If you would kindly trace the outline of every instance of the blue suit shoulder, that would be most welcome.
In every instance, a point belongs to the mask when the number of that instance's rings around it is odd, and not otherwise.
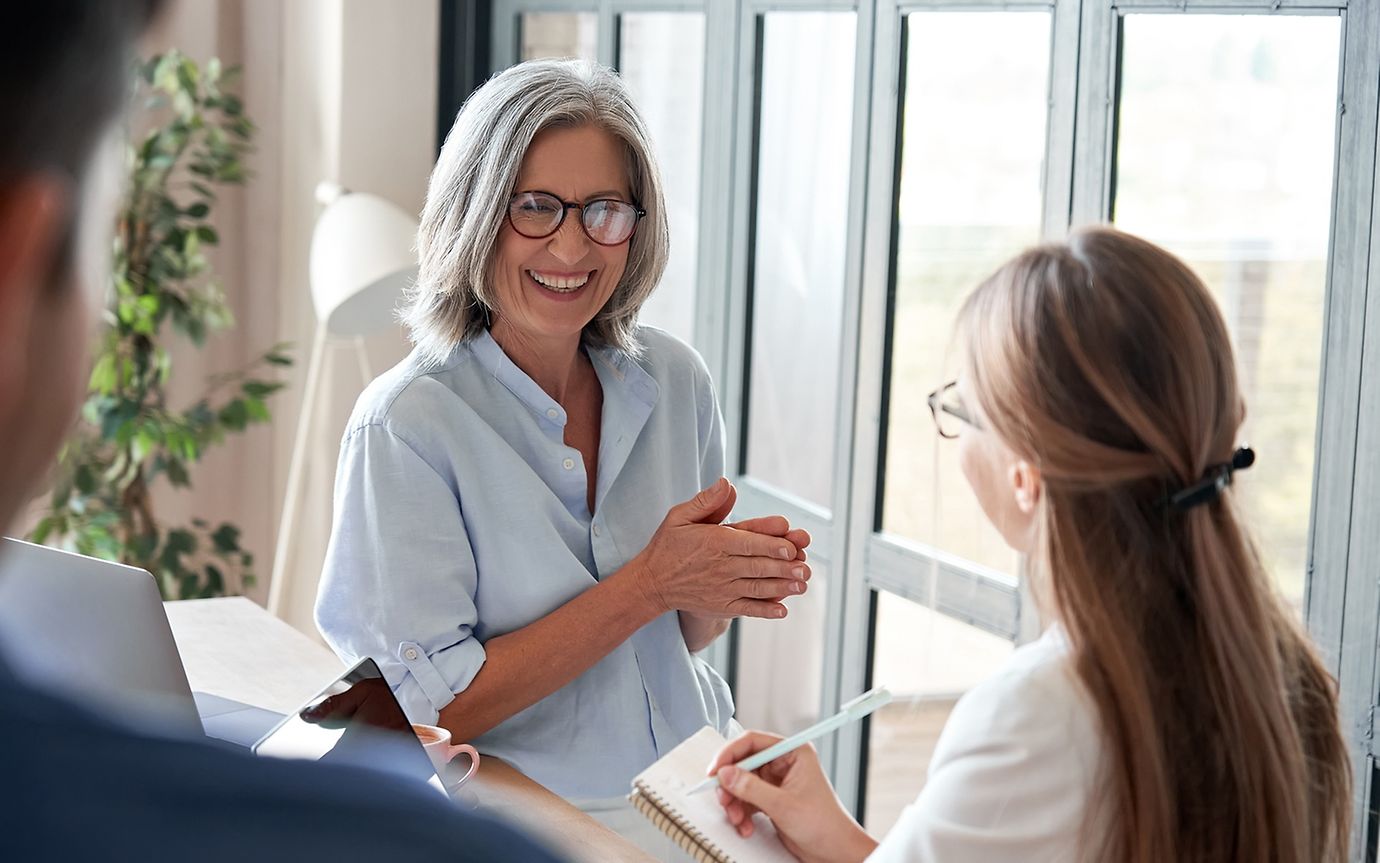
[[[77,706],[9,679],[0,693],[0,758],[11,793],[0,811],[0,859],[17,861],[110,859],[230,861],[234,860],[371,859],[474,861],[514,860],[554,863],[555,857],[505,824],[461,811],[427,789],[385,775],[342,767],[260,758],[208,742],[168,740],[141,735],[96,717]]]

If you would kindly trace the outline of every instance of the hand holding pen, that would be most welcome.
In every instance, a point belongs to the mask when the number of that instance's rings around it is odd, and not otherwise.
[[[813,745],[808,742],[875,710],[891,699],[885,689],[874,691],[846,705],[840,713],[789,739],[762,732],[749,732],[726,745],[706,771],[720,785],[714,791],[730,822],[744,838],[754,832],[753,815],[760,812],[771,818],[784,845],[802,861],[861,861],[877,844],[847,812],[827,780]]]

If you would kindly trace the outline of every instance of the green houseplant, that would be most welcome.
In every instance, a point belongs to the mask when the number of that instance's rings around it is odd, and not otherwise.
[[[227,434],[270,419],[266,399],[284,385],[260,374],[291,363],[283,345],[274,346],[246,368],[210,379],[203,396],[184,409],[171,406],[166,389],[173,371],[168,346],[175,335],[202,346],[208,334],[233,325],[233,317],[203,251],[220,240],[210,220],[217,187],[244,185],[254,127],[238,98],[223,89],[236,75],[213,58],[202,67],[176,51],[137,65],[136,98],[141,98],[149,131],[128,148],[128,179],[116,234],[107,329],[98,349],[79,426],[64,446],[51,497],[30,538],[34,541],[60,543],[81,553],[143,567],[156,575],[165,598],[204,597],[236,592],[253,583],[253,555],[241,546],[238,527],[191,518],[182,524],[168,524],[155,512],[151,491],[160,480],[178,487],[190,486],[189,467]]]

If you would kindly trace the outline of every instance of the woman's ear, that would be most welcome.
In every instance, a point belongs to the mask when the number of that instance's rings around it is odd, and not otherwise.
[[[1008,468],[1008,476],[1016,503],[1021,512],[1027,515],[1033,513],[1040,501],[1042,494],[1042,476],[1039,468],[1022,459],[1018,459]]]

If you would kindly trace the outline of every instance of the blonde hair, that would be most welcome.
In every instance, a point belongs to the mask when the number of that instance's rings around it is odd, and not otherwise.
[[[969,386],[996,435],[1043,472],[1035,565],[1041,599],[1061,620],[1069,635],[1076,673],[1094,701],[1106,739],[1105,785],[1084,829],[1088,859],[1152,863],[1319,862],[1345,860],[1348,833],[1350,770],[1339,722],[1334,686],[1307,637],[1275,592],[1243,527],[1231,492],[1184,512],[1165,505],[1165,496],[1200,479],[1210,466],[1231,460],[1244,414],[1227,328],[1208,290],[1181,260],[1145,241],[1104,227],[1076,232],[1067,242],[1031,249],[1007,264],[974,292],[959,315]]]
[[[668,260],[669,240],[662,185],[646,127],[621,79],[610,69],[590,62],[540,60],[519,64],[494,76],[467,99],[448,135],[430,180],[418,236],[419,276],[405,300],[402,319],[426,362],[441,362],[457,344],[482,332],[496,303],[490,283],[490,270],[500,229],[525,156],[534,138],[546,129],[594,126],[619,139],[626,151],[629,186],[636,203],[647,212],[630,241],[625,272],[609,301],[585,328],[585,341],[635,354],[639,351],[634,335],[638,311],[659,282]]]

